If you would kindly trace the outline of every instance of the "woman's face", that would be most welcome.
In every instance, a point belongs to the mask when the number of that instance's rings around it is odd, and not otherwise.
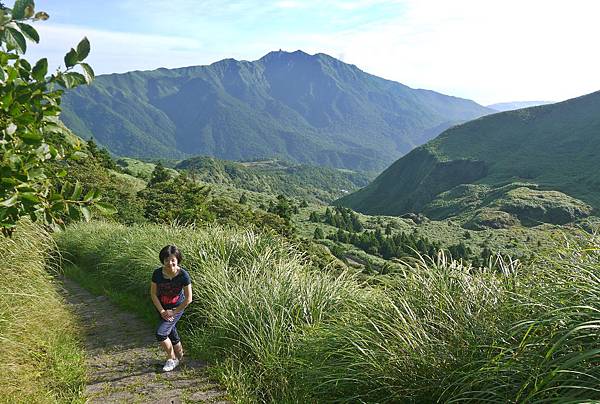
[[[174,255],[169,255],[164,261],[164,268],[173,272],[177,270],[178,265],[178,261],[176,256]]]

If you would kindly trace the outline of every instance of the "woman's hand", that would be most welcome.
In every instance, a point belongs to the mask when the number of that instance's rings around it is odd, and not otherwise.
[[[163,319],[167,321],[173,321],[174,319],[174,315],[173,310],[169,309],[167,310],[162,310],[160,314]]]

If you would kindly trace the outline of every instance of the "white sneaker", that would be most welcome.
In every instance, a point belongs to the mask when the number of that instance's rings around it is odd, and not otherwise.
[[[172,371],[174,369],[178,366],[179,362],[179,360],[177,359],[168,359],[165,364],[163,368],[163,371],[168,372]]]

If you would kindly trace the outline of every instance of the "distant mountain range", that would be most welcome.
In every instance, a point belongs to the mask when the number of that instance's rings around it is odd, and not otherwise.
[[[530,107],[555,103],[552,101],[519,101],[517,102],[508,102],[498,103],[487,105],[487,108],[502,112],[507,111]]]
[[[423,213],[432,218],[442,219],[453,216],[461,216],[475,228],[480,226],[503,227],[519,221],[524,224],[535,224],[540,222],[565,223],[600,210],[600,91],[587,95],[558,103],[489,115],[449,129],[433,140],[411,152],[394,163],[366,187],[335,202],[369,214],[401,215],[411,212]]]
[[[253,62],[227,59],[205,66],[133,72],[98,76],[93,85],[69,91],[64,95],[61,116],[66,125],[83,138],[91,137],[117,155],[139,157],[183,158],[198,155],[208,155],[231,160],[262,158],[279,158],[301,163],[369,171],[381,170],[399,157],[455,124],[495,112],[472,101],[421,89],[415,89],[365,73],[357,67],[323,54],[309,55],[301,51],[291,52],[272,52]]]

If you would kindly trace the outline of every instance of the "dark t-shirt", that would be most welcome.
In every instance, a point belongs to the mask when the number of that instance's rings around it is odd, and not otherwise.
[[[188,272],[184,268],[180,268],[179,273],[172,279],[168,279],[163,276],[162,267],[158,267],[153,273],[151,281],[157,284],[157,295],[161,304],[164,309],[171,309],[176,307],[184,301],[185,297],[183,288],[192,283]]]

